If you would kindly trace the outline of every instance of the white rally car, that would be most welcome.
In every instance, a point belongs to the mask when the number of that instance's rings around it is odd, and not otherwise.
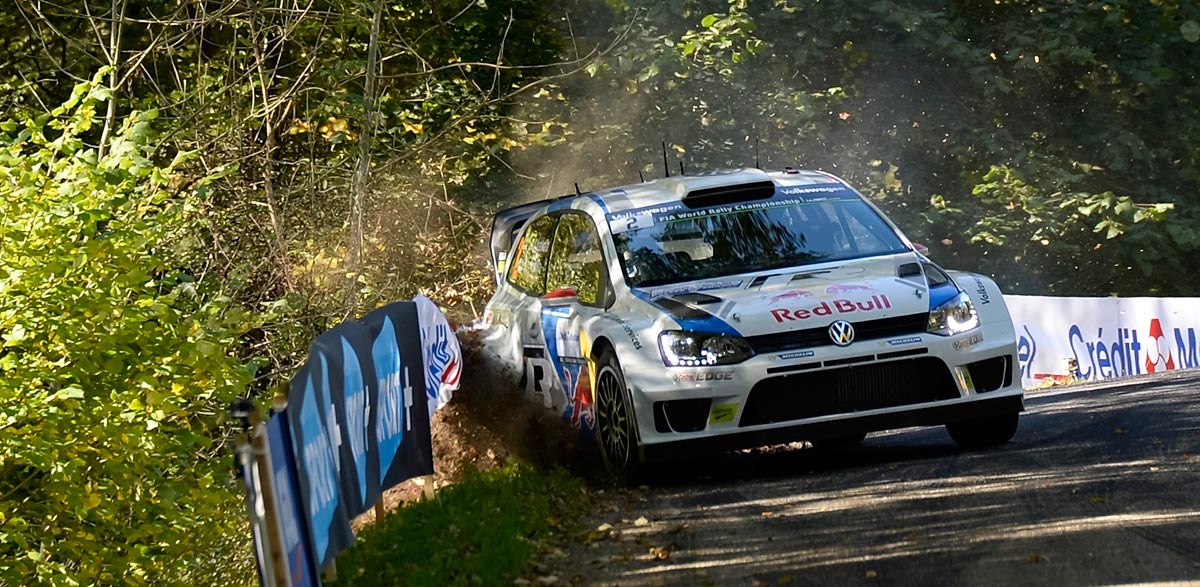
[[[520,377],[525,390],[569,422],[595,435],[607,468],[617,476],[628,475],[644,463],[695,451],[712,451],[804,440],[816,445],[854,443],[872,431],[909,426],[945,424],[959,446],[974,447],[1005,443],[1013,436],[1023,405],[1012,322],[998,287],[985,276],[943,270],[923,255],[877,208],[841,180],[827,173],[786,169],[781,171],[741,170],[669,178],[521,206],[497,214],[490,239],[498,289],[484,312],[485,345]]]

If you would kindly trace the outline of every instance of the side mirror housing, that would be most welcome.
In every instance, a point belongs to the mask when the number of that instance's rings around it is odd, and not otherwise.
[[[543,307],[559,307],[572,305],[578,301],[578,291],[574,288],[559,288],[546,293],[539,298]]]

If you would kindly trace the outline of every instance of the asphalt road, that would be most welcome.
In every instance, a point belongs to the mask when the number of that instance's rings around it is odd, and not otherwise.
[[[1054,585],[1200,584],[1200,373],[1190,372],[1104,385],[1086,385],[1030,392],[1015,440],[1004,447],[974,452],[960,452],[942,428],[902,430],[871,435],[859,448],[827,453],[799,445],[727,455],[675,466],[652,486],[602,494],[591,527],[610,524],[613,528],[592,532],[586,541],[552,553],[543,564],[545,582],[598,585]]]

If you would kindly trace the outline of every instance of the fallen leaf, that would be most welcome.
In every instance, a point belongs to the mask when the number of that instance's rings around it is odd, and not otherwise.
[[[765,511],[761,514],[763,518],[771,518],[775,516],[775,513],[771,511]]]
[[[1094,504],[1101,504],[1106,502],[1106,498],[1098,496],[1094,496],[1089,500]]]
[[[650,548],[649,553],[652,558],[656,560],[664,560],[668,559],[670,555],[669,550],[665,547],[658,546]]]
[[[597,527],[596,531],[599,532],[606,532],[610,531],[613,527],[612,525],[608,523],[604,523]]]
[[[635,526],[644,526],[649,524],[649,522],[647,518],[643,517],[639,517],[634,523]]]
[[[1115,435],[1116,434],[1123,434],[1127,431],[1125,429],[1118,427],[1114,430]]]
[[[1047,559],[1038,553],[1034,552],[1029,554],[1028,558],[1028,562],[1035,563],[1048,562],[1048,559]]]
[[[876,571],[872,570],[868,570],[867,572],[866,570],[866,578],[869,579],[875,579],[878,577],[878,573]]]

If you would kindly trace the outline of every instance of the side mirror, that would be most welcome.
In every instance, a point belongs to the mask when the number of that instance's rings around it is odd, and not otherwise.
[[[923,243],[912,242],[915,251],[920,254],[927,257],[929,256],[929,249]]]
[[[572,305],[578,301],[576,288],[561,288],[550,291],[540,297],[541,302],[543,307],[558,307]]]

